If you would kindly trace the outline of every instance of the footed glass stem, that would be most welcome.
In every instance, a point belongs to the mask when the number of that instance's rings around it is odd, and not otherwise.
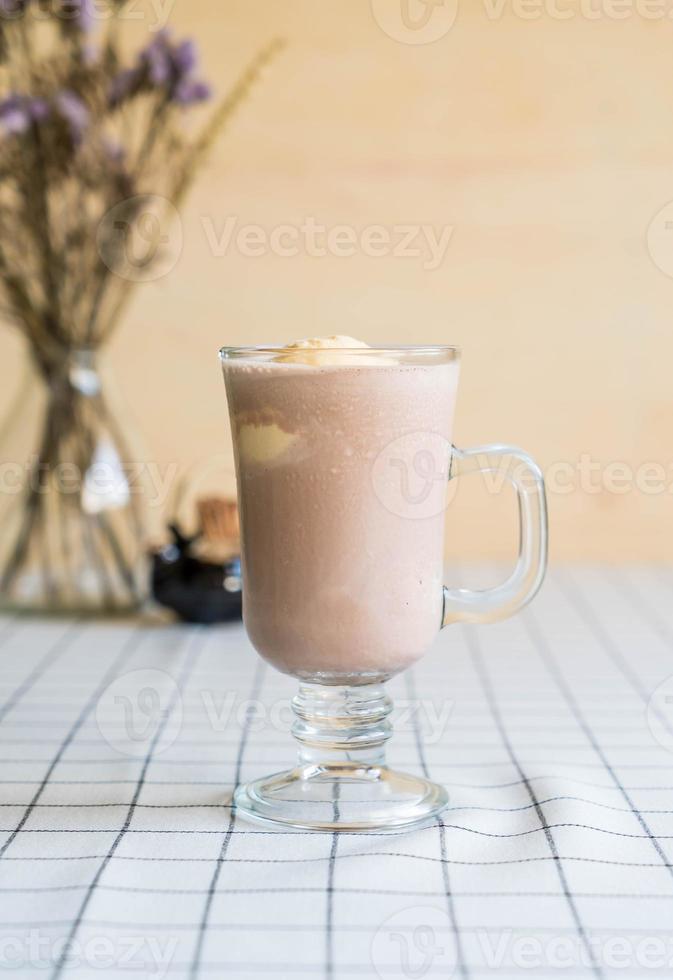
[[[423,778],[391,770],[385,765],[385,744],[393,733],[389,717],[393,704],[380,683],[358,686],[332,686],[302,683],[292,705],[296,718],[292,731],[299,744],[298,761],[293,769],[259,779],[237,789],[234,798],[237,810],[251,818],[271,824],[316,831],[372,831],[393,830],[427,822],[447,805],[448,797],[444,788]]]

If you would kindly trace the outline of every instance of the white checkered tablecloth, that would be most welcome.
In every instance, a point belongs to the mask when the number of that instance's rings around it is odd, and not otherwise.
[[[275,832],[245,823],[228,803],[234,783],[285,767],[294,759],[287,704],[296,683],[261,665],[239,625],[214,629],[6,618],[0,622],[1,687],[0,692],[0,965],[11,976],[36,977],[302,978],[649,977],[673,973],[673,570],[640,568],[554,571],[533,606],[514,619],[496,626],[447,629],[415,671],[392,681],[398,728],[389,750],[390,763],[429,775],[450,787],[450,805],[441,822],[411,833],[378,835]]]

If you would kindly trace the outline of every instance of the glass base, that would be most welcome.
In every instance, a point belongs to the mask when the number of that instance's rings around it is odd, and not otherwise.
[[[302,766],[240,786],[234,797],[236,810],[257,821],[304,830],[330,832],[359,832],[393,830],[425,824],[444,809],[448,802],[448,795],[444,788],[425,779],[382,767],[355,764]]]
[[[380,683],[346,687],[302,682],[292,705],[297,719],[292,730],[300,745],[298,763],[295,768],[259,779],[239,787],[234,794],[236,811],[254,820],[272,825],[311,831],[340,832],[394,831],[424,824],[441,812],[448,803],[448,794],[444,788],[424,778],[392,770],[385,765],[384,746],[393,731],[388,717],[393,705]]]

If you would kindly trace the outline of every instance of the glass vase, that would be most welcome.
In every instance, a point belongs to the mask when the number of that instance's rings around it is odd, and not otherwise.
[[[0,430],[0,516],[3,532],[0,542],[0,604],[6,609],[55,613],[104,614],[134,610],[143,602],[146,592],[141,466],[127,427],[123,427],[107,379],[104,385],[95,350],[66,350],[50,356],[31,349],[27,358],[23,382]]]

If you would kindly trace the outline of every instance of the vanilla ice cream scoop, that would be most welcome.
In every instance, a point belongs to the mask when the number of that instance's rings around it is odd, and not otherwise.
[[[364,342],[349,336],[343,335],[333,335],[328,337],[306,338],[291,342],[285,345],[286,349],[335,349],[367,348],[369,345]]]
[[[238,452],[248,461],[254,463],[269,463],[281,457],[291,448],[298,438],[295,434],[289,433],[283,430],[275,423],[265,424],[257,422],[244,422],[238,426]]]
[[[279,354],[273,359],[277,361],[305,364],[313,366],[336,366],[384,364],[390,364],[394,363],[391,359],[378,356],[373,357],[367,354],[359,355],[350,353],[354,349],[372,350],[369,345],[361,341],[346,335],[332,335],[334,336],[301,339],[290,343],[285,346],[286,354]]]

